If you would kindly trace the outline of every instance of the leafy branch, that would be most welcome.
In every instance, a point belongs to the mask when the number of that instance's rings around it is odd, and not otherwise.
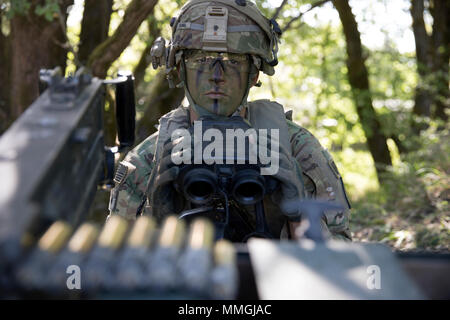
[[[298,16],[294,17],[286,24],[284,28],[282,28],[282,32],[284,32],[290,28],[293,23],[300,19],[303,15],[317,7],[321,6],[326,3],[332,1],[330,0],[322,0],[310,5],[310,7],[305,11],[300,13]]]

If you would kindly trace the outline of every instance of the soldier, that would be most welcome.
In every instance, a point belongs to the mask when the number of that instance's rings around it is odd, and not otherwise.
[[[346,196],[341,176],[331,156],[310,132],[292,121],[292,116],[284,112],[283,107],[276,102],[267,100],[247,101],[250,88],[258,84],[258,77],[260,70],[271,77],[274,73],[274,67],[277,63],[278,38],[282,35],[277,23],[264,17],[253,2],[244,0],[191,0],[185,4],[177,18],[171,19],[172,39],[167,50],[163,38],[157,40],[152,49],[152,62],[154,67],[165,65],[169,83],[173,82],[173,70],[177,72],[189,103],[188,107],[181,106],[160,118],[159,130],[130,151],[119,165],[115,178],[116,185],[111,194],[109,209],[111,214],[118,214],[128,219],[134,219],[143,210],[159,219],[171,213],[179,213],[184,207],[184,199],[174,188],[172,183],[177,177],[179,168],[171,163],[170,152],[183,138],[167,143],[175,129],[190,127],[196,119],[204,115],[219,119],[228,119],[232,116],[241,116],[252,126],[258,128],[279,128],[279,170],[274,176],[282,185],[274,195],[264,197],[264,205],[270,232],[274,237],[295,237],[293,230],[298,224],[300,213],[283,205],[293,199],[312,198],[339,202],[345,209],[325,212],[322,224],[332,237],[351,241],[349,226],[350,205]]]

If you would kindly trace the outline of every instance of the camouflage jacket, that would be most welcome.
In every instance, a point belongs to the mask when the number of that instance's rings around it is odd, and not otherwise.
[[[346,195],[342,179],[340,174],[330,154],[309,131],[295,123],[287,117],[286,119],[289,132],[292,154],[298,162],[302,170],[304,185],[309,197],[324,200],[336,200],[348,208],[343,211],[326,212],[325,222],[333,238],[351,240],[351,234],[349,228],[350,205]],[[135,219],[138,209],[143,206],[146,200],[146,191],[148,180],[154,167],[154,156],[158,131],[147,138],[126,155],[124,159],[119,165],[115,176],[116,186],[111,192],[109,208],[111,214],[118,214],[128,219]],[[279,234],[286,220],[279,212],[278,206],[268,199],[264,199],[264,204],[266,208],[266,217],[272,233]]]

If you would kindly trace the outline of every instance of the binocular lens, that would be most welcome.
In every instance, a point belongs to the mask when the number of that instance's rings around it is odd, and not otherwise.
[[[204,168],[195,168],[190,170],[183,176],[180,184],[186,200],[198,205],[204,205],[209,203],[217,192],[218,184],[218,177],[214,171]],[[231,188],[233,198],[239,203],[243,205],[252,205],[262,200],[266,192],[264,179],[257,170],[249,169],[245,169],[238,172],[233,176]]]
[[[201,168],[197,168],[199,169],[194,169],[188,172],[184,178],[184,193],[187,199],[193,203],[198,204],[205,204],[209,202],[216,191],[216,187],[217,183],[215,174],[209,170]]]
[[[243,170],[237,174],[234,180],[233,191],[233,197],[240,203],[244,205],[251,205],[256,203],[262,200],[264,196],[265,192],[264,182],[262,177],[254,170]]]
[[[211,189],[214,187],[206,181],[198,181],[191,183],[187,189],[187,192],[189,196],[197,201],[202,201],[207,198],[211,193]]]

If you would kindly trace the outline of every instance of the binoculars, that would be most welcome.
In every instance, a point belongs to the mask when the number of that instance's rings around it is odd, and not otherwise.
[[[192,164],[182,165],[175,186],[178,192],[184,195],[185,199],[196,205],[208,205],[216,198],[223,198],[223,194],[243,205],[253,205],[261,201],[266,193],[272,193],[277,183],[275,179],[260,174],[261,165],[255,152],[256,141],[250,139],[252,127],[239,116],[233,116],[226,120],[218,120],[207,117],[201,117],[194,125],[190,132],[197,144],[195,147],[201,148],[202,154],[207,147],[204,142],[204,136],[210,136],[207,130],[214,130],[216,146],[222,148],[221,152],[216,151],[213,157],[216,161],[207,161],[208,155],[203,156],[201,164]],[[201,131],[201,139],[196,137]],[[252,159],[251,147],[254,151]],[[199,131],[198,125],[202,127]]]
[[[190,165],[182,168],[179,175],[176,185],[177,190],[184,195],[185,199],[197,205],[206,205],[221,197],[224,193],[241,205],[253,205],[263,200],[265,194],[271,193],[276,187],[277,183],[275,179],[259,174],[259,166],[243,165],[222,165],[200,166]]]
[[[216,239],[224,238],[234,241],[245,241],[251,236],[271,238],[265,218],[263,200],[266,195],[273,193],[278,186],[278,180],[269,175],[264,175],[260,173],[263,166],[256,152],[257,142],[256,132],[242,117],[234,116],[224,120],[219,120],[206,117],[201,117],[190,130],[192,145],[194,152],[194,164],[189,163],[180,165],[180,170],[177,178],[174,182],[175,188],[191,205],[179,215],[179,219],[185,218],[190,219],[194,216],[203,215],[213,220],[216,230]],[[210,141],[214,137],[213,145],[205,145],[204,141]],[[201,150],[202,162],[195,158]]]

